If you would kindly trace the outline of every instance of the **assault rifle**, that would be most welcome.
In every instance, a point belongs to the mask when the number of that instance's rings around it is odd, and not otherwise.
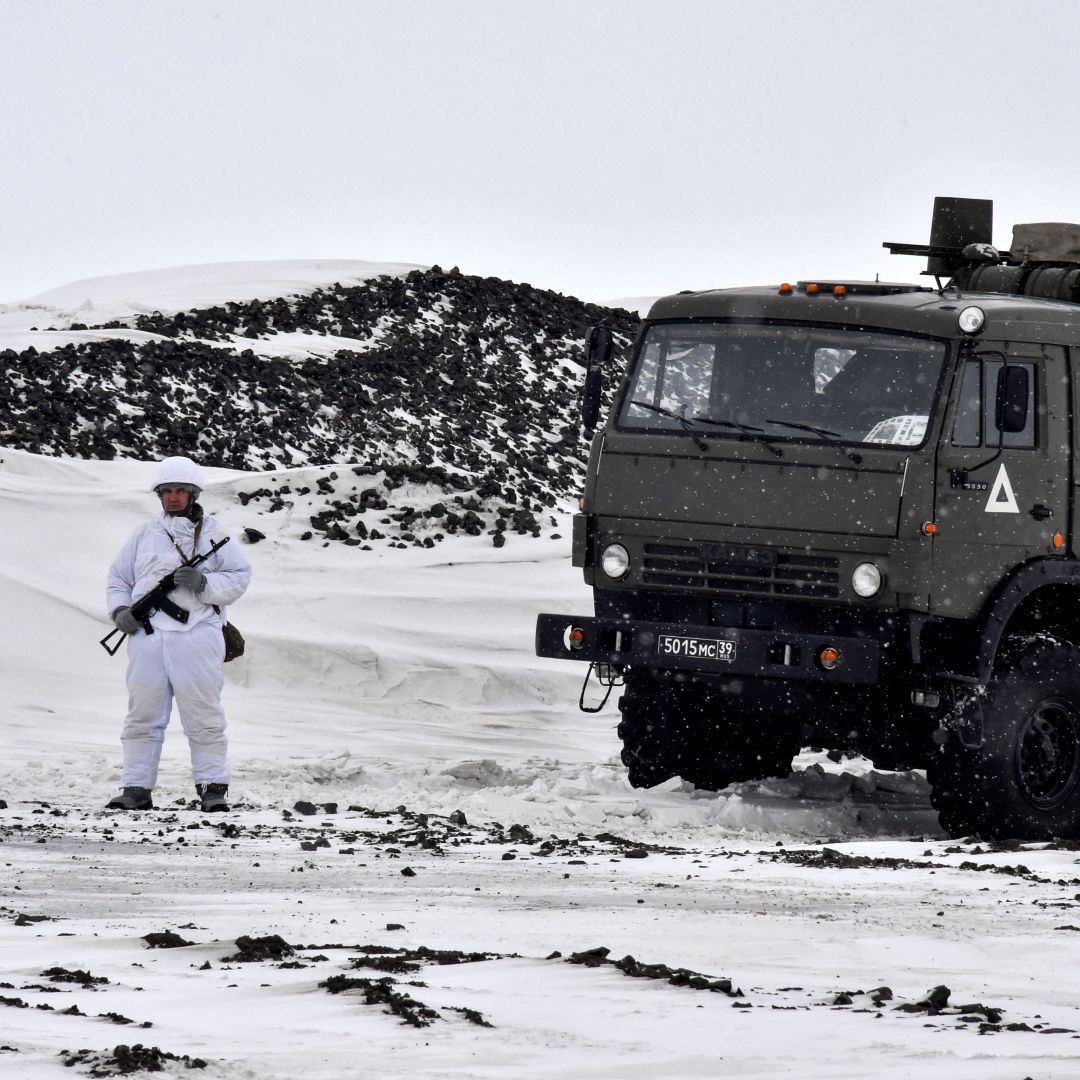
[[[150,621],[152,615],[160,610],[183,624],[189,620],[189,612],[175,604],[168,596],[177,587],[174,578],[175,571],[170,571],[146,594],[130,606],[130,612],[141,624],[146,634],[153,634],[154,630]],[[117,652],[128,635],[116,627],[99,642],[112,657]],[[230,540],[228,536],[212,545],[208,551],[189,560],[185,560],[182,565],[195,567],[206,561]],[[109,641],[117,634],[121,635],[118,641],[110,647]]]

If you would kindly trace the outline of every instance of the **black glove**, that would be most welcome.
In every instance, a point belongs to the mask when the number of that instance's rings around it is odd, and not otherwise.
[[[112,620],[115,626],[125,634],[129,635],[133,635],[142,629],[141,624],[131,612],[130,608],[126,606],[121,606],[112,613]]]
[[[205,589],[207,582],[206,576],[196,567],[182,565],[173,573],[173,579],[177,586],[185,588],[196,594],[200,593]]]

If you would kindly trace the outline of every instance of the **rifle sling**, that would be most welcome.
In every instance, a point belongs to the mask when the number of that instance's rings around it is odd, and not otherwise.
[[[201,560],[197,560],[197,548],[204,520],[200,516],[195,526],[192,552],[190,557],[186,556],[176,539],[167,529],[164,530],[180,556],[182,565],[191,565]],[[160,598],[155,607],[182,624],[187,624],[189,617],[189,612],[175,603],[167,595]]]

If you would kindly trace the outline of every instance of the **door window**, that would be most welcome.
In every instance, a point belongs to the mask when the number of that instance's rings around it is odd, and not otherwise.
[[[959,398],[953,426],[952,444],[961,447],[979,447],[1034,448],[1036,444],[1036,404],[1035,389],[1036,364],[1023,361],[1010,361],[1010,367],[1020,366],[1028,369],[1028,401],[1027,422],[1023,431],[1002,433],[997,427],[995,417],[998,378],[1004,363],[998,358],[982,357],[966,362],[963,370]]]

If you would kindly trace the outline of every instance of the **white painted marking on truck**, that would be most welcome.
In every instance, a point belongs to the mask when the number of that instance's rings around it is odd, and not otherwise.
[[[993,484],[984,510],[988,513],[1019,513],[1015,495],[1004,464],[1002,463]]]

